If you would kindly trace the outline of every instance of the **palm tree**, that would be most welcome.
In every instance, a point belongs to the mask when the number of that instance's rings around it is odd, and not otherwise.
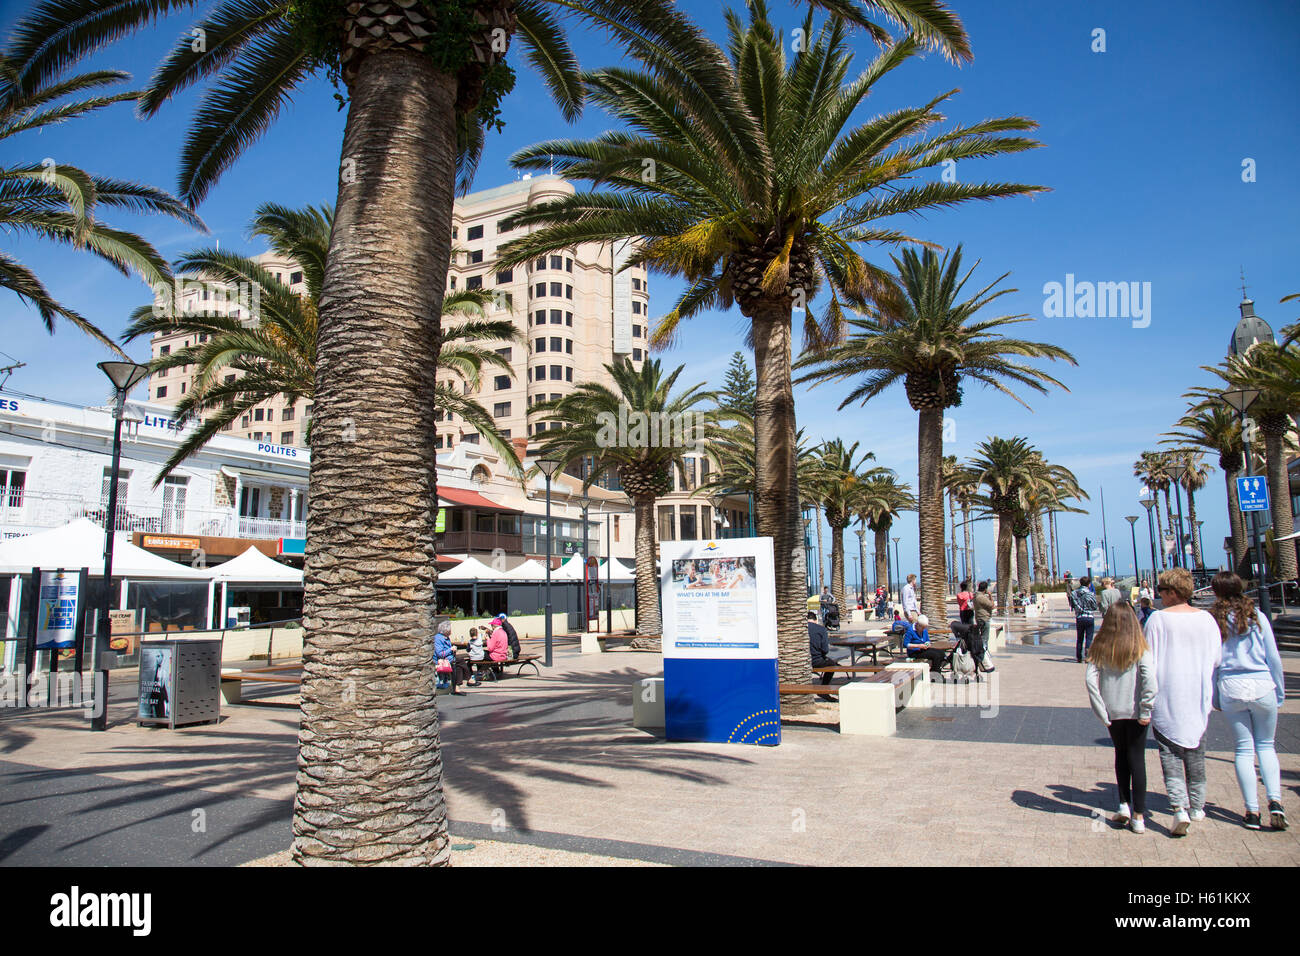
[[[558,423],[560,427],[546,430],[533,451],[535,457],[560,460],[562,468],[589,458],[595,463],[583,481],[584,492],[603,476],[615,474],[634,506],[636,534],[636,634],[658,638],[662,632],[658,589],[655,508],[656,500],[672,490],[671,469],[683,468],[688,448],[714,436],[707,424],[697,432],[703,415],[696,407],[716,397],[701,384],[673,392],[683,366],[664,376],[657,360],[646,361],[639,372],[626,357],[620,362],[604,366],[614,387],[592,382],[582,383],[566,396],[533,405],[530,413],[546,423]],[[636,428],[638,419],[660,416],[691,429],[690,442],[652,441],[645,428]],[[629,426],[624,434],[619,431],[620,408]]]
[[[433,556],[437,456],[426,438],[435,428],[435,356],[451,240],[452,199],[458,182],[467,189],[483,142],[484,127],[499,125],[499,103],[515,81],[505,56],[516,35],[568,119],[583,106],[577,66],[556,14],[572,13],[603,28],[646,60],[695,63],[703,83],[691,95],[705,101],[716,88],[710,47],[671,0],[485,0],[475,3],[398,0],[221,0],[159,67],[140,105],[147,116],[188,86],[211,79],[181,154],[181,194],[196,204],[248,146],[265,133],[298,86],[314,73],[325,72],[345,85],[347,117],[341,153],[337,215],[322,298],[305,587],[306,627],[294,855],[297,863],[409,861],[442,864],[449,862],[431,647],[436,578]],[[66,66],[196,0],[41,0],[14,31],[13,54],[18,85],[28,94]],[[934,0],[820,0],[882,39],[871,17],[882,14],[953,58],[970,59],[968,40],[956,17]],[[369,506],[376,461],[386,462],[389,498],[381,514]],[[357,579],[353,568],[382,561],[390,573]],[[366,687],[367,707],[339,688]],[[405,825],[396,831],[387,825],[397,808]],[[365,407],[379,395],[386,399],[380,411]]]
[[[1203,489],[1213,468],[1203,461],[1203,454],[1197,450],[1185,447],[1176,447],[1169,452],[1172,472],[1177,478],[1179,485],[1186,491],[1188,500],[1188,517],[1192,541],[1194,567],[1204,568],[1201,542],[1197,526],[1194,491]]]
[[[318,313],[333,216],[331,207],[292,209],[271,202],[257,207],[250,226],[250,235],[266,238],[272,250],[301,267],[306,294],[294,294],[254,260],[228,251],[201,249],[185,255],[177,264],[180,271],[199,274],[219,283],[251,285],[259,305],[256,325],[227,314],[179,312],[176,307],[143,306],[134,311],[123,341],[157,333],[192,332],[195,344],[152,359],[151,372],[193,365],[198,369],[193,388],[176,405],[175,418],[178,423],[198,422],[160,470],[155,485],[253,407],[281,394],[291,402],[315,396]],[[459,321],[442,329],[443,341],[436,358],[443,378],[434,386],[438,411],[456,414],[475,427],[513,473],[523,476],[514,446],[500,433],[491,414],[459,385],[463,383],[477,391],[484,366],[511,372],[509,362],[481,343],[524,339],[509,320],[487,320],[484,307],[494,299],[488,290],[450,291],[443,301],[444,315]]]
[[[1175,430],[1165,434],[1169,439],[1187,447],[1193,447],[1218,455],[1218,467],[1224,474],[1234,566],[1243,577],[1249,577],[1246,564],[1248,547],[1245,525],[1240,512],[1235,479],[1243,469],[1245,452],[1239,416],[1217,394],[1204,394],[1194,391],[1183,397],[1200,397],[1200,401],[1190,407],[1187,413],[1175,423]]]
[[[896,473],[889,469],[879,469],[879,473],[870,475],[861,484],[855,507],[857,515],[873,532],[875,547],[875,576],[877,580],[887,582],[887,587],[891,587],[888,563],[889,534],[894,520],[904,511],[915,510],[917,503],[909,485],[899,482]]]
[[[1014,289],[995,290],[1006,274],[964,300],[961,293],[975,267],[961,274],[961,246],[941,258],[928,248],[920,255],[909,249],[893,259],[898,273],[896,294],[881,297],[865,318],[848,321],[851,332],[844,344],[813,351],[796,365],[815,369],[799,381],[823,382],[848,378],[861,379],[840,404],[841,409],[854,402],[865,403],[896,382],[903,382],[910,405],[918,411],[918,471],[922,599],[922,610],[933,620],[945,620],[942,436],[944,409],[960,404],[962,379],[983,383],[1025,404],[1006,383],[1019,384],[1042,394],[1050,384],[1065,388],[1061,382],[1021,358],[1075,361],[1068,351],[1047,343],[1004,337],[999,329],[1032,319],[1024,315],[973,319],[980,308]]]
[[[1026,490],[1036,479],[1041,467],[1041,454],[1023,438],[991,437],[976,447],[976,454],[965,465],[988,491],[974,497],[975,502],[998,519],[998,537],[996,549],[996,586],[998,607],[1007,607],[1010,578],[1011,552],[1015,533],[1023,528]]]
[[[748,321],[757,374],[756,451],[765,466],[758,475],[758,533],[774,540],[779,640],[796,660],[806,639],[803,585],[796,564],[801,547],[795,452],[796,426],[790,368],[793,311],[809,304],[820,286],[828,289],[830,301],[822,318],[805,308],[805,334],[818,341],[838,337],[844,304],[863,304],[884,286],[883,274],[855,251],[854,244],[913,241],[908,235],[878,224],[878,220],[972,200],[1034,193],[1040,188],[1012,183],[907,182],[920,171],[952,159],[1016,152],[1038,145],[1029,139],[1001,134],[1034,128],[1031,121],[1017,117],[984,121],[926,138],[925,131],[943,119],[935,108],[945,96],[919,108],[903,109],[847,130],[850,118],[877,81],[914,55],[918,46],[910,37],[892,45],[855,78],[848,80],[851,58],[844,21],[833,18],[814,31],[811,15],[803,22],[809,48],[787,60],[782,37],[768,21],[764,4],[754,0],[747,21],[728,13],[728,44],[692,60],[634,47],[631,54],[648,70],[618,68],[586,75],[588,95],[629,128],[588,141],[550,140],[515,154],[517,168],[557,168],[568,178],[611,187],[534,206],[513,218],[514,224],[541,228],[505,247],[504,267],[574,244],[642,237],[630,262],[689,280],[687,289],[653,331],[652,345],[669,344],[683,320],[711,307],[737,305]],[[807,683],[810,670],[781,667],[781,682]]]
[[[844,532],[853,519],[863,483],[884,472],[879,468],[866,469],[866,462],[874,460],[874,454],[868,451],[858,455],[858,442],[847,448],[841,438],[822,443],[815,449],[816,469],[813,481],[816,496],[831,532],[831,589],[837,603],[846,606],[845,575]]]
[[[1174,526],[1169,493],[1172,481],[1169,458],[1166,452],[1143,451],[1134,465],[1134,476],[1145,484],[1157,500],[1155,511],[1157,537],[1163,542],[1164,535],[1158,503],[1159,493],[1163,491],[1167,521],[1165,526],[1172,532]],[[1162,569],[1168,565],[1163,544],[1159,549]]]
[[[1220,376],[1228,389],[1256,391],[1258,396],[1248,410],[1264,440],[1266,455],[1265,468],[1270,498],[1274,540],[1292,533],[1294,529],[1287,466],[1287,437],[1295,429],[1294,420],[1300,413],[1300,343],[1292,343],[1284,347],[1266,341],[1255,344],[1245,354],[1229,357],[1217,367],[1202,367]],[[1297,579],[1297,555],[1295,542],[1281,542],[1277,546],[1276,577],[1280,580],[1289,581]]]
[[[134,212],[155,212],[168,215],[196,229],[206,231],[202,222],[186,205],[165,192],[149,186],[93,175],[79,168],[48,159],[40,163],[0,165],[0,229],[13,234],[29,234],[90,252],[123,275],[138,274],[150,287],[165,286],[171,281],[171,269],[151,244],[138,235],[114,228],[96,217],[100,207],[108,207]],[[87,95],[129,78],[126,72],[94,71],[24,90],[17,85],[15,64],[9,55],[0,52],[0,142],[16,135],[44,129],[122,101],[135,101],[139,91]],[[63,318],[119,355],[123,354],[114,341],[81,314],[56,300],[40,277],[10,255],[0,253],[0,285],[33,306],[51,334],[57,319]]]

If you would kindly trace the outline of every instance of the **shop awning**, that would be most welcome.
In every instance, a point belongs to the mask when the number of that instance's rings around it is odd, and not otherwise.
[[[478,493],[467,489],[449,488],[438,488],[439,505],[446,507],[471,507],[481,511],[490,511],[522,514],[522,510],[498,504]]]

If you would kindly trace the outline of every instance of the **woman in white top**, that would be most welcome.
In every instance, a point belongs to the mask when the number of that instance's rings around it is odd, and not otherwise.
[[[1143,630],[1154,661],[1158,688],[1152,720],[1168,797],[1176,812],[1171,830],[1173,837],[1186,835],[1190,822],[1203,820],[1206,784],[1204,738],[1213,699],[1214,672],[1220,661],[1222,645],[1218,623],[1212,615],[1188,604],[1195,585],[1191,573],[1184,568],[1174,568],[1160,573],[1157,589],[1163,606],[1149,617]]]

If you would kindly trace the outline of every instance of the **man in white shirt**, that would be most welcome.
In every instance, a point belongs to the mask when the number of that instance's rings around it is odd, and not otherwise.
[[[902,603],[904,616],[908,621],[915,622],[919,613],[919,605],[915,585],[916,577],[914,573],[907,576],[907,582],[902,591]]]

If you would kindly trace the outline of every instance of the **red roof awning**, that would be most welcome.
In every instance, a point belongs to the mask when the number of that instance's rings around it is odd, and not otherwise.
[[[443,506],[452,506],[471,507],[479,510],[514,513],[522,513],[519,509],[502,506],[473,491],[454,488],[438,488],[439,504]]]
[[[445,569],[449,569],[461,563],[463,559],[444,555],[435,555],[435,565]]]

